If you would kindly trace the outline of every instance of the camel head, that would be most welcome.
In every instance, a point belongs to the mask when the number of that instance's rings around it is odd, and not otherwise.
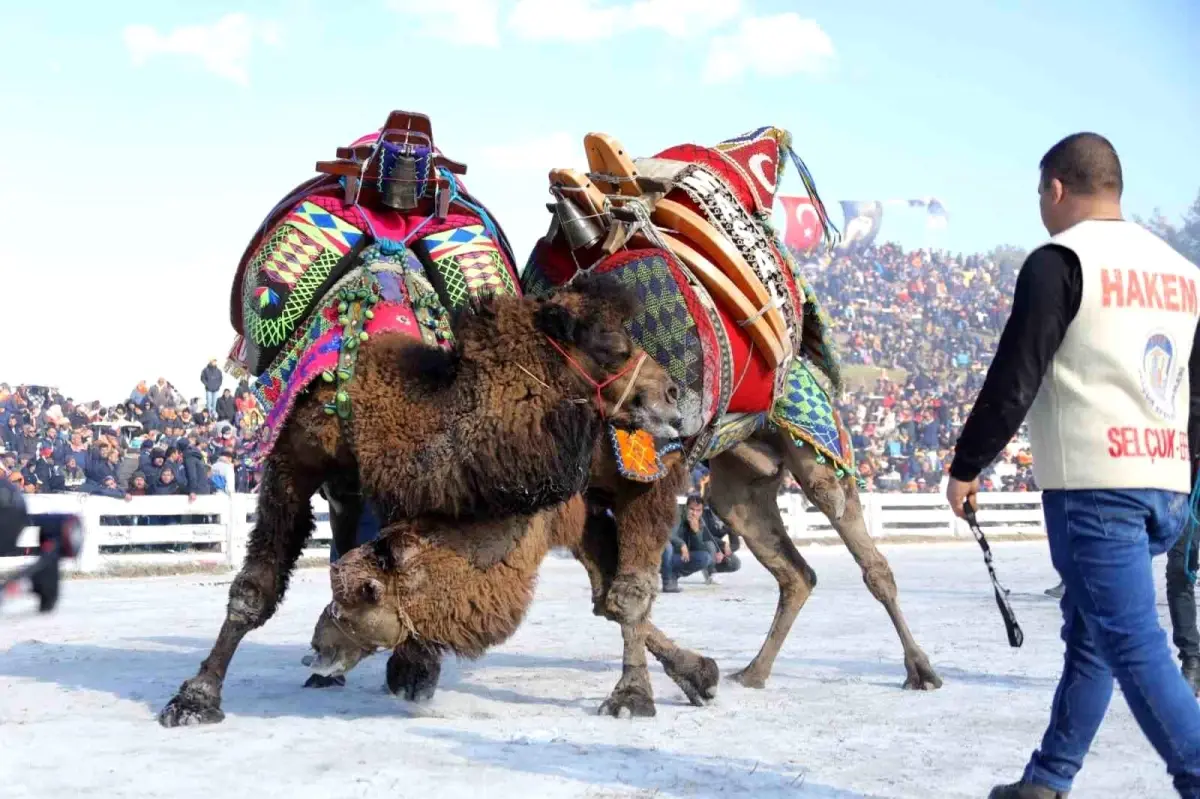
[[[565,358],[581,385],[598,403],[605,419],[618,427],[643,430],[658,438],[680,438],[683,418],[678,406],[679,388],[667,371],[639,347],[626,330],[625,324],[637,311],[637,300],[633,293],[612,276],[585,275],[545,297],[536,314],[535,326],[549,339],[558,356]]]
[[[393,649],[407,638],[410,631],[398,602],[397,582],[400,578],[390,544],[382,538],[348,552],[329,568],[333,598],[319,616],[311,641],[313,654],[305,656],[302,663],[321,676],[337,676],[347,673],[367,657],[383,649]]]

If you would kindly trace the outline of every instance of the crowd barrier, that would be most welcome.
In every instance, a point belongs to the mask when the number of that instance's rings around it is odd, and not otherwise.
[[[191,502],[187,496],[137,497],[129,501],[81,494],[28,495],[27,500],[35,525],[24,531],[17,546],[37,547],[36,515],[40,513],[72,513],[81,516],[86,542],[78,558],[64,563],[64,571],[99,573],[124,567],[208,564],[233,568],[244,559],[247,539],[255,520],[257,495],[245,494],[200,496]],[[942,494],[865,494],[861,497],[870,534],[878,541],[946,540],[971,539],[967,526],[952,515]],[[985,532],[999,534],[1044,535],[1040,496],[1038,492],[991,492],[979,494],[979,522]],[[780,511],[794,541],[799,544],[836,540],[837,535],[828,520],[800,494],[785,493],[779,496]],[[317,496],[312,502],[317,526],[303,554],[327,558],[331,536],[327,503]],[[0,558],[0,572],[19,565],[20,557]]]

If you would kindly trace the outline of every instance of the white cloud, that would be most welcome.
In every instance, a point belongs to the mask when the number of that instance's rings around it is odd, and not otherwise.
[[[495,47],[499,45],[499,0],[388,0],[388,7],[400,14],[403,18],[419,21],[422,35],[463,45]]]
[[[602,4],[596,0],[518,0],[508,20],[508,26],[521,38],[529,40],[596,41],[611,38],[619,31],[654,30],[675,38],[686,38],[710,31],[737,18],[742,11],[741,0],[640,0],[620,5]]]
[[[782,14],[744,19],[733,33],[716,37],[712,40],[704,72],[705,83],[730,83],[749,73],[769,77],[777,77],[804,72],[815,73],[822,71],[834,58],[834,48],[831,39],[815,20],[805,19],[792,11]]]
[[[246,13],[230,13],[211,25],[179,26],[164,35],[149,25],[128,25],[123,32],[123,39],[134,65],[140,67],[156,56],[166,54],[198,57],[209,72],[244,86],[250,84],[247,62],[256,39],[272,46],[279,44],[279,30],[273,23],[256,23]]]

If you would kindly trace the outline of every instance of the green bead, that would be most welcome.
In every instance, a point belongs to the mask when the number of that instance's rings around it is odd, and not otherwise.
[[[344,346],[348,349],[353,350],[358,346],[358,342],[357,338],[348,338],[345,342]]]
[[[367,309],[365,312],[366,319],[370,320],[374,319],[375,315],[373,310]]]
[[[348,382],[353,376],[351,372],[347,370],[338,370],[337,377],[340,382]]]
[[[349,317],[345,315],[338,316],[338,323],[344,326],[349,323]]]
[[[348,393],[343,390],[339,390],[335,396],[336,401],[340,402],[344,402],[348,400]]]
[[[343,314],[347,313],[349,307],[347,302],[343,301],[344,302],[339,303],[338,309],[339,313]]]
[[[326,415],[332,415],[336,413],[336,406],[332,403],[327,403],[323,405],[323,410]]]
[[[363,331],[358,334],[359,339],[365,343],[369,338],[369,334],[365,331]]]
[[[334,375],[331,371],[327,370],[322,372],[322,378],[325,382],[329,383],[334,381]]]

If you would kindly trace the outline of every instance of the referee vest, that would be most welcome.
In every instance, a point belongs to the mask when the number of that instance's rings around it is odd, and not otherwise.
[[[1082,294],[1079,308],[1045,373],[1027,418],[1033,455],[1034,474],[1040,489],[1162,489],[1187,493],[1190,489],[1190,458],[1187,434],[1189,411],[1189,362],[1198,316],[1197,286],[1200,271],[1162,240],[1133,222],[1085,220],[1048,240],[1077,254],[1081,265]]]

